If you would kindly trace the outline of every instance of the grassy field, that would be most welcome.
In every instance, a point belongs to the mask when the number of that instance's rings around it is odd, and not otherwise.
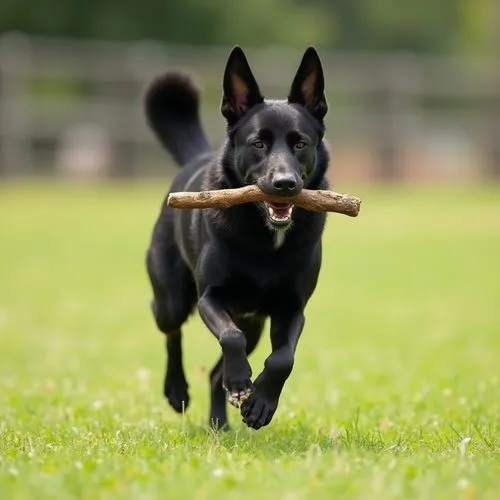
[[[318,289],[307,310],[306,328],[299,346],[296,365],[271,426],[257,432],[245,428],[236,409],[229,411],[234,431],[219,436],[207,430],[208,388],[207,373],[219,353],[215,340],[194,316],[185,329],[186,361],[192,404],[186,416],[177,416],[161,396],[164,357],[162,336],[156,331],[149,310],[150,291],[144,268],[144,253],[164,188],[159,185],[58,186],[13,184],[0,187],[0,499],[67,498],[307,499],[311,498],[402,499],[500,499],[500,187],[432,188],[338,186],[337,190],[354,192],[364,199],[359,219],[331,214],[325,236],[324,265]],[[267,336],[251,359],[254,373],[259,372],[270,345]]]

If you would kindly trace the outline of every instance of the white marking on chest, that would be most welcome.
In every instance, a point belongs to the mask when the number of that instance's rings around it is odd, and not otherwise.
[[[283,245],[285,238],[286,229],[275,229],[274,232],[274,248],[277,249],[281,247]]]

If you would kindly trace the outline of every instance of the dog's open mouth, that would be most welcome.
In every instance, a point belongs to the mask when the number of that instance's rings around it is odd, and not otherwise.
[[[265,207],[270,221],[273,226],[278,227],[282,227],[287,226],[291,222],[293,209],[295,207],[291,204],[279,203],[274,203],[264,202]]]

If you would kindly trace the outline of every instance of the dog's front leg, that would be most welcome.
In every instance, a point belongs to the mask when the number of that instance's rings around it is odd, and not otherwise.
[[[222,348],[223,362],[223,385],[228,393],[228,401],[237,408],[250,394],[253,387],[251,380],[251,370],[246,353],[246,336],[236,325],[228,312],[229,308],[223,294],[219,290],[209,287],[203,294],[198,303],[198,309],[201,317],[205,324],[218,340]]]
[[[270,423],[276,410],[283,387],[293,368],[295,352],[305,321],[302,309],[292,311],[284,309],[271,315],[271,335],[272,353],[265,361],[263,370],[254,382],[254,391],[242,405],[241,410],[244,422],[251,428],[258,429]]]

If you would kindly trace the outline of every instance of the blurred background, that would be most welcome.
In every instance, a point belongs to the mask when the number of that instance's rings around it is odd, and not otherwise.
[[[184,69],[194,75],[203,90],[202,119],[214,146],[218,146],[225,127],[220,113],[221,77],[227,55],[234,44],[242,45],[266,97],[284,97],[306,45],[313,44],[318,48],[324,64],[330,110],[327,118],[328,136],[333,155],[332,174],[334,178],[360,181],[477,180],[500,177],[500,3],[496,0],[422,0],[414,3],[395,0],[263,0],[246,1],[198,0],[89,0],[84,3],[74,0],[2,0],[0,7],[0,178],[14,177],[135,178],[165,176],[174,166],[145,125],[142,101],[144,90],[151,78],[168,68]]]

